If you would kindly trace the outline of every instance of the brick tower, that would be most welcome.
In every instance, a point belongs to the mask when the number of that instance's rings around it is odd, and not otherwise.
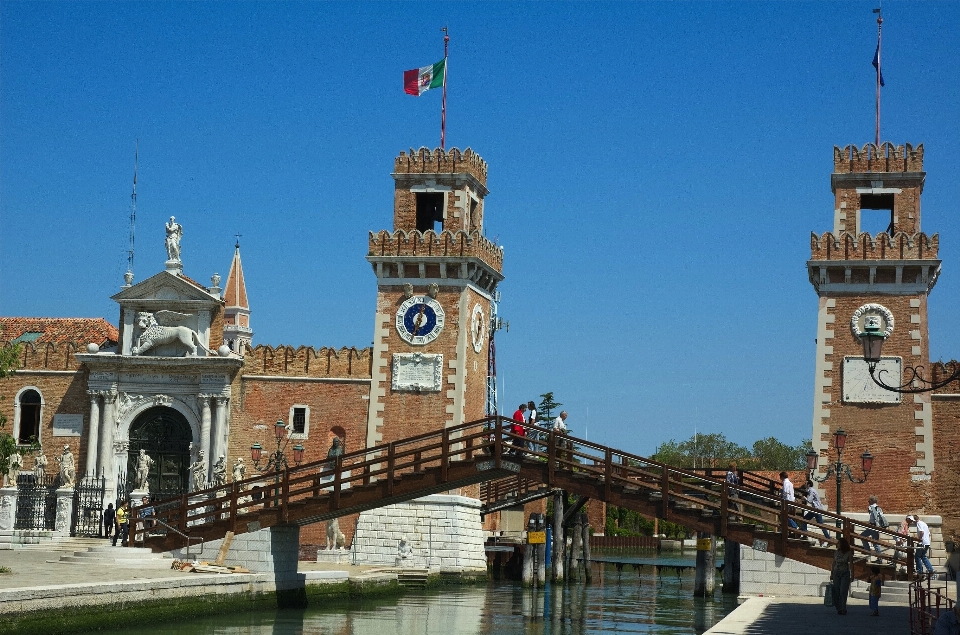
[[[938,236],[921,234],[920,199],[924,185],[923,146],[895,146],[888,142],[878,146],[834,148],[834,171],[830,180],[835,199],[833,231],[811,236],[811,259],[807,262],[809,278],[819,297],[812,445],[821,456],[819,466],[837,458],[831,435],[841,426],[849,435],[843,458],[859,476],[859,455],[866,449],[876,457],[867,483],[858,486],[843,479],[843,510],[864,512],[869,494],[878,494],[885,511],[902,512],[922,508],[927,497],[926,489],[934,464],[930,395],[902,395],[877,387],[868,374],[857,334],[867,316],[874,315],[890,333],[879,368],[886,370],[882,377],[887,384],[901,385],[906,367],[929,366],[927,298],[939,275]],[[861,233],[861,210],[883,210],[890,213],[889,228],[880,234]],[[835,493],[832,479],[821,486],[831,498]]]
[[[224,342],[229,346],[230,350],[243,355],[247,347],[252,345],[253,331],[250,325],[250,312],[240,254],[239,240],[235,246],[235,251],[231,264],[223,297],[225,303],[224,312]]]
[[[378,290],[373,349],[371,392],[366,437],[370,446],[478,419],[485,415],[487,360],[491,295],[502,278],[502,249],[483,237],[483,223],[488,165],[471,150],[421,150],[399,154],[394,167],[395,194],[393,231],[370,232],[368,259],[377,277]]]

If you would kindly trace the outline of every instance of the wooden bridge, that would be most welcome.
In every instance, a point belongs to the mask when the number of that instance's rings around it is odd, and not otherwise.
[[[207,541],[278,525],[306,525],[484,482],[485,510],[492,511],[538,498],[557,488],[579,496],[582,503],[591,498],[745,545],[825,569],[831,568],[838,529],[855,547],[854,577],[865,579],[871,566],[905,566],[913,577],[912,540],[895,550],[895,533],[822,510],[824,525],[802,519],[802,514],[814,510],[801,504],[784,505],[773,481],[747,473],[741,486],[726,484],[723,471],[681,469],[612,448],[537,427],[525,426],[525,438],[510,433],[511,420],[501,417],[488,418],[303,465],[153,503],[156,525],[149,533],[129,542],[163,552],[184,546],[185,542]],[[863,548],[860,533],[868,528],[879,531],[879,541],[865,539],[884,548],[880,556]],[[831,532],[828,548],[818,545],[824,538],[821,528]],[[790,518],[795,522],[806,530],[788,528]],[[139,518],[140,509],[133,506],[130,517]],[[880,558],[881,562],[867,564],[867,556]]]

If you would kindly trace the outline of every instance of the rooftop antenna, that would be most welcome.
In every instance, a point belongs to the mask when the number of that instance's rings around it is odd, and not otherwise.
[[[881,89],[884,85],[881,68],[881,54],[882,32],[882,1],[880,7],[873,9],[873,13],[877,14],[878,36],[877,45],[874,59],[872,64],[876,70],[876,125],[875,144],[878,148],[880,144],[880,119]]]
[[[128,267],[127,271],[124,276],[127,287],[131,285],[134,277],[133,271],[135,242],[136,199],[136,189],[138,166],[138,154],[139,142],[137,138],[135,149],[135,166],[131,199],[130,223],[129,232]]]

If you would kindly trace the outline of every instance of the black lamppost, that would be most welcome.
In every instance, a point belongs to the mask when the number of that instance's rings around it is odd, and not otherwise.
[[[278,486],[280,482],[280,473],[288,468],[287,458],[284,451],[289,443],[289,436],[284,440],[284,434],[286,426],[281,418],[276,423],[274,428],[276,443],[276,450],[268,457],[266,465],[262,468],[260,467],[263,451],[262,445],[255,443],[251,446],[251,456],[255,468],[261,473],[275,471],[275,482]],[[297,443],[292,449],[293,461],[298,466],[303,459],[304,447],[301,443]],[[279,494],[275,493],[274,505],[278,506]]]
[[[881,328],[879,319],[870,319],[874,316],[867,316],[864,322],[864,331],[859,335],[863,348],[863,357],[868,366],[869,375],[877,385],[886,390],[899,393],[914,394],[929,392],[945,386],[960,378],[960,364],[952,363],[953,371],[946,379],[933,381],[925,379],[919,374],[923,366],[905,368],[909,376],[907,381],[897,386],[884,383],[881,377],[887,370],[876,368],[881,359],[882,346],[887,335]]]
[[[836,512],[839,516],[842,512],[841,486],[844,475],[852,482],[858,484],[866,481],[872,468],[874,458],[867,450],[861,455],[863,478],[859,480],[853,476],[850,466],[842,462],[842,453],[844,449],[847,433],[841,428],[834,433],[834,443],[837,450],[837,460],[833,463],[828,465],[827,473],[821,478],[814,475],[817,465],[819,454],[812,449],[806,453],[807,466],[811,480],[822,483],[828,480],[832,474],[836,476]],[[837,519],[837,527],[841,528],[841,520]]]

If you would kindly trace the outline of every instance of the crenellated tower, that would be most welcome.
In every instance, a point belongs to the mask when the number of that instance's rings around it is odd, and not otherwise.
[[[371,393],[367,429],[367,445],[374,445],[481,418],[485,415],[487,356],[491,297],[502,278],[503,250],[483,236],[484,199],[487,194],[487,164],[471,150],[422,149],[399,154],[394,166],[395,197],[393,231],[370,232],[368,257],[377,278],[378,289],[373,348]]]
[[[886,383],[900,385],[903,368],[929,364],[927,299],[940,272],[937,237],[921,233],[920,200],[924,185],[923,146],[883,144],[834,148],[834,170],[830,181],[835,198],[833,232],[811,235],[811,259],[807,262],[809,278],[819,297],[812,445],[821,455],[820,466],[836,458],[831,436],[840,427],[849,434],[843,460],[856,466],[864,449],[876,457],[868,482],[860,486],[844,482],[843,510],[864,511],[870,494],[877,493],[885,510],[898,513],[923,508],[933,466],[933,434],[930,395],[902,395],[876,387],[867,370],[858,336],[867,316],[875,315],[890,334],[884,349],[884,358],[880,364]],[[861,232],[863,210],[879,210],[890,213],[887,230],[875,235]],[[828,482],[823,487],[832,500],[835,487]]]

